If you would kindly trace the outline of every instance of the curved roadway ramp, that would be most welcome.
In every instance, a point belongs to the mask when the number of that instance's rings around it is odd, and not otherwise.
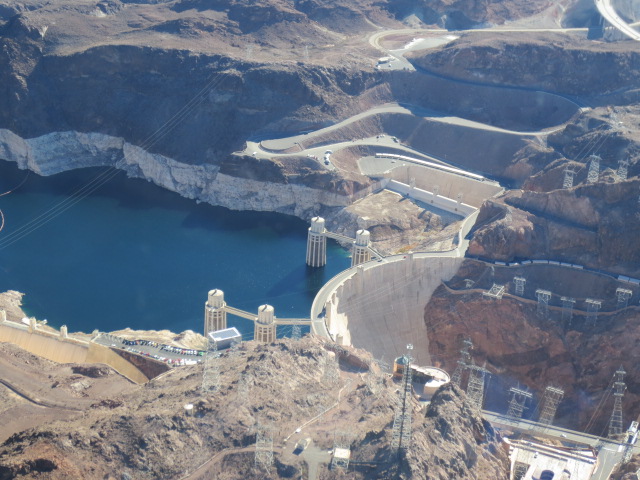
[[[610,24],[630,39],[640,41],[640,33],[630,25],[625,22],[617,13],[613,7],[610,0],[595,0],[596,6],[599,12],[606,20]]]

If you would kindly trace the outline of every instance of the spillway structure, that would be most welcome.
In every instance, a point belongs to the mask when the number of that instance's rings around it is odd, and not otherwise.
[[[268,343],[274,342],[276,338],[276,325],[274,312],[274,308],[270,305],[265,304],[258,307],[258,316],[255,322],[254,333],[254,340],[261,342]]]
[[[224,298],[224,292],[219,289],[215,289],[208,292],[208,298],[205,304],[205,309],[204,334],[207,338],[208,333],[214,331],[222,330],[227,328],[227,313],[225,309],[226,305]]]

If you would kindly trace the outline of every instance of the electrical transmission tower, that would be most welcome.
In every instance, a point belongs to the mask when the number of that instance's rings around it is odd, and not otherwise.
[[[460,358],[457,363],[457,366],[451,378],[451,382],[457,386],[461,386],[462,381],[462,377],[467,367],[470,363],[471,358],[469,350],[473,348],[473,344],[469,338],[463,340],[463,346],[460,352]]]
[[[518,419],[522,418],[523,413],[526,408],[528,408],[526,405],[527,400],[532,399],[532,393],[524,389],[513,387],[510,390],[512,397],[509,403],[509,407],[507,412],[507,416]]]
[[[271,427],[258,423],[256,426],[256,445],[254,461],[256,468],[263,468],[268,471],[269,471],[273,463],[273,430]]]
[[[324,369],[323,378],[331,383],[335,383],[339,382],[340,378],[339,365],[337,356],[335,357],[327,356],[324,363]]]
[[[624,377],[626,373],[621,365],[614,375],[614,381],[612,387],[614,398],[614,405],[609,424],[608,433],[608,438],[613,438],[623,433],[623,420],[622,399],[627,386],[624,382]]]
[[[598,300],[587,298],[585,302],[587,306],[587,323],[591,326],[595,326],[597,319],[599,309],[601,308],[602,302]]]
[[[565,324],[570,327],[573,314],[573,309],[575,302],[576,302],[574,298],[566,297],[561,297],[562,305],[562,319]]]
[[[547,425],[551,425],[555,417],[558,406],[563,397],[564,393],[562,389],[551,386],[547,386],[542,400],[539,418],[538,422]]]
[[[587,176],[587,183],[592,184],[597,182],[599,178],[600,162],[601,158],[596,155],[591,155],[589,158],[590,162],[589,164],[589,168]]]
[[[628,307],[628,302],[632,295],[632,291],[627,289],[618,288],[616,289],[617,303],[617,309],[622,309]]]
[[[619,161],[619,164],[617,172],[617,176],[620,181],[623,181],[627,179],[628,173],[628,161],[623,159]]]
[[[515,285],[515,294],[519,296],[524,296],[524,292],[526,280],[525,278],[517,276],[513,278],[513,281]]]
[[[563,189],[573,188],[574,180],[576,172],[574,171],[569,167],[567,167],[564,171]]]
[[[298,325],[294,325],[292,328],[292,336],[291,334],[292,339],[296,340],[300,340],[302,335],[301,334],[301,327]]]
[[[537,308],[537,315],[543,318],[548,318],[548,306],[552,293],[549,291],[541,289],[537,289],[535,293],[538,299]]]
[[[403,366],[402,387],[400,391],[400,398],[397,406],[394,418],[391,448],[399,454],[403,450],[407,450],[410,444],[411,438],[412,404],[412,377],[411,364],[412,358],[408,353],[402,356]],[[408,351],[414,349],[411,344],[406,346]]]
[[[331,463],[331,469],[339,468],[348,469],[349,461],[350,461],[351,437],[347,432],[335,432],[334,434],[333,457]]]
[[[202,388],[203,392],[216,391],[220,389],[220,367],[219,362],[220,354],[217,350],[217,345],[215,341],[209,338],[207,351],[205,355],[204,362]]]
[[[488,372],[485,367],[481,367],[472,363],[468,365],[469,373],[469,378],[466,392],[468,399],[471,404],[476,406],[480,409],[482,409],[484,400],[484,393],[485,377]]]

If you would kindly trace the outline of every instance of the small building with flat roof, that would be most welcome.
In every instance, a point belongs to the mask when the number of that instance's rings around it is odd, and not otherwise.
[[[219,350],[231,347],[232,344],[241,342],[242,338],[241,333],[234,327],[224,329],[211,332],[208,334],[210,339],[215,342],[216,348]]]

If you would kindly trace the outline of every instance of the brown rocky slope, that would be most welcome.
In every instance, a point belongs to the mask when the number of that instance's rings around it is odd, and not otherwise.
[[[335,433],[348,427],[353,463],[363,463],[350,478],[461,479],[508,478],[506,455],[492,429],[466,401],[464,394],[454,387],[446,387],[439,392],[426,412],[413,403],[413,445],[409,453],[398,461],[389,448],[396,384],[380,374],[375,365],[368,367],[371,357],[360,351],[339,349],[316,337],[306,337],[300,341],[282,340],[270,345],[248,342],[221,356],[221,388],[213,393],[202,392],[202,367],[182,368],[138,388],[92,405],[80,416],[64,422],[53,422],[13,435],[0,448],[0,478],[101,478],[108,479],[128,475],[132,478],[181,478],[190,472],[193,478],[252,479],[264,478],[264,472],[253,468],[256,427],[272,427],[275,463],[268,478],[296,478],[303,469],[303,457],[292,454],[296,442],[308,436],[317,447],[331,448]],[[338,471],[328,471],[326,464],[320,471],[321,478],[343,478]],[[193,416],[185,416],[183,405],[193,403],[197,413]],[[294,430],[318,415],[299,435]],[[336,368],[337,378],[324,372]],[[377,470],[365,468],[377,461]],[[335,352],[339,355],[339,364],[334,364]]]
[[[599,435],[606,434],[606,426],[613,407],[612,398],[599,407],[599,402],[604,397],[614,372],[622,364],[626,371],[627,391],[624,398],[625,425],[634,418],[630,416],[640,408],[640,378],[636,367],[639,361],[637,351],[640,311],[636,305],[623,310],[616,310],[614,289],[620,285],[612,279],[595,274],[550,266],[532,266],[517,268],[494,267],[469,259],[451,281],[437,289],[425,309],[425,322],[429,332],[430,352],[434,361],[450,372],[455,369],[463,339],[469,337],[474,345],[472,355],[476,364],[486,363],[493,375],[489,383],[488,409],[506,413],[509,388],[519,383],[534,391],[538,401],[549,384],[565,389],[565,397],[558,411],[558,424]],[[548,317],[538,315],[535,289],[550,289],[553,293]],[[585,297],[605,299],[596,323],[588,320],[584,303]],[[576,301],[571,322],[563,318],[561,296],[573,297]],[[494,283],[505,285],[507,293],[501,300],[490,299],[483,295]],[[521,276],[527,279],[524,297],[513,296],[513,276]],[[465,288],[465,277],[477,281],[471,290]],[[525,416],[536,419],[535,402]]]

